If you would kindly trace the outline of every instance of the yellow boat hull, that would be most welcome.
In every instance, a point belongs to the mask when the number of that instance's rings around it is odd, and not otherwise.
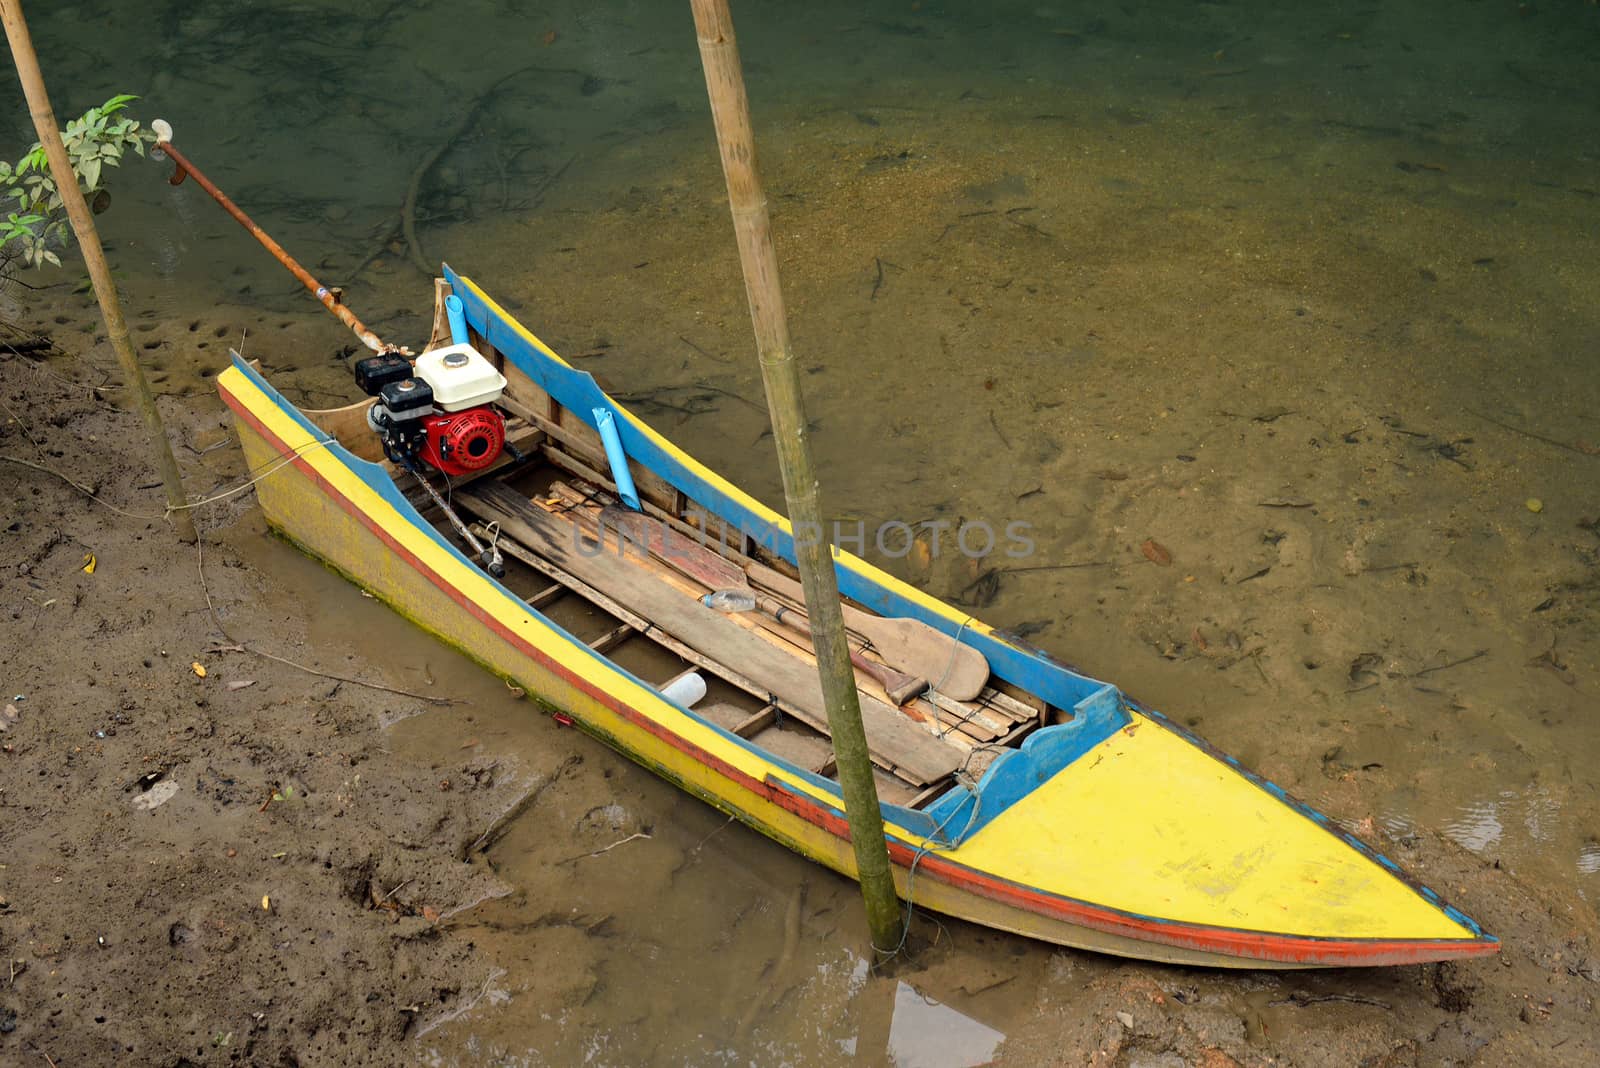
[[[1061,765],[1046,770],[1037,755],[1017,754],[1010,779],[990,784],[935,833],[888,805],[885,827],[900,893],[918,906],[1049,942],[1126,956],[1184,964],[1238,967],[1305,967],[1397,964],[1494,954],[1499,943],[1368,847],[1154,713],[1136,707],[1108,687],[1119,723]],[[412,620],[645,767],[806,857],[854,878],[854,858],[836,789],[676,705],[577,641],[468,561],[411,509],[380,467],[357,458],[317,429],[240,360],[217,380],[233,412],[262,510],[273,527]],[[946,616],[993,644],[993,632],[846,554],[840,571],[876,584],[927,614]],[[510,332],[539,358],[563,363],[466,280],[450,276],[475,317],[474,330]],[[670,455],[675,470],[687,470],[776,524],[782,521],[614,406],[635,433]]]

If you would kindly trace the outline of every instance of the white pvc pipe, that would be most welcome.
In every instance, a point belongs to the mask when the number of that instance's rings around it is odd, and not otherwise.
[[[696,672],[690,672],[675,679],[660,689],[661,696],[685,708],[691,708],[707,694],[707,685],[705,679]]]

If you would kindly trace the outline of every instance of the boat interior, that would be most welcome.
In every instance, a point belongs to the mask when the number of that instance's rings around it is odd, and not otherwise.
[[[589,419],[564,405],[496,345],[497,336],[473,328],[470,341],[508,380],[498,404],[507,416],[507,449],[495,463],[471,477],[432,478],[478,538],[496,545],[505,559],[504,586],[595,652],[649,685],[665,690],[691,672],[705,680],[706,692],[691,711],[790,766],[836,783],[834,759],[797,570],[779,550],[728,521],[716,501],[699,500],[633,457],[629,465],[640,508],[624,507],[601,435]],[[970,630],[965,643],[923,621],[882,617],[869,604],[844,599],[863,721],[881,800],[905,812],[928,812],[959,781],[973,788],[993,763],[1043,729],[1083,716],[1082,697],[1108,688],[1050,663],[1051,671],[1075,682],[1060,706],[989,671]],[[386,460],[366,420],[367,400],[346,407],[302,413],[357,456],[384,466],[419,514],[453,544],[460,544],[442,511],[410,473]],[[704,601],[719,589],[748,595],[758,608],[721,612]],[[443,301],[451,287],[440,279],[430,348],[450,342]],[[908,665],[904,646],[879,634],[878,622],[910,628],[909,644],[923,659]],[[1045,659],[1010,647],[1007,651],[1042,664]],[[984,629],[985,644],[999,645]]]

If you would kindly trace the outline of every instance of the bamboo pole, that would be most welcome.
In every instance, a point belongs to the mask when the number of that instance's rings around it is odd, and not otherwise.
[[[118,297],[88,206],[85,202],[50,105],[39,64],[20,5],[20,0],[0,0],[0,11],[16,67],[41,144],[88,269],[112,347],[142,418],[165,489],[169,511],[180,539],[191,544],[198,539],[177,465],[172,454],[155,400],[134,353]]]
[[[843,620],[830,542],[823,524],[818,483],[809,447],[799,369],[790,342],[767,206],[757,169],[745,86],[727,0],[690,0],[737,238],[764,386],[771,418],[829,724],[873,946],[881,962],[897,953],[902,935],[902,915],[896,894]]]

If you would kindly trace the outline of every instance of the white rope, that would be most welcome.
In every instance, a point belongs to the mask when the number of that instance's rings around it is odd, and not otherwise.
[[[199,500],[179,505],[170,505],[159,515],[132,512],[106,501],[91,490],[53,469],[8,455],[0,455],[0,460],[11,462],[50,474],[64,481],[95,502],[118,514],[132,518],[149,521],[162,521],[170,519],[173,513],[180,510],[191,510],[241,493],[280,469],[311,448],[329,445],[333,439],[318,439],[297,448],[265,470],[255,475],[243,484]]]
[[[981,808],[981,798],[976,783],[967,771],[966,763],[979,748],[996,748],[991,746],[980,746],[973,749],[954,774],[957,782],[972,798],[972,807],[965,827],[954,840],[942,840],[943,829],[961,808],[957,804],[917,849],[908,868],[905,893],[906,913],[900,940],[892,950],[873,949],[891,960],[900,953],[906,943],[915,911],[914,884],[917,869],[921,861],[937,844],[946,849],[958,848],[975,825]]]
[[[952,650],[944,672],[932,688],[943,693],[943,686],[955,668],[961,646],[961,637],[970,624],[974,622],[974,618],[968,614],[964,619],[952,641]]]
[[[293,461],[305,452],[313,448],[330,444],[332,439],[316,439],[295,449],[268,468],[239,486],[196,501],[180,505],[169,505],[161,518],[168,518],[175,511],[195,508],[234,496],[248,489]]]

